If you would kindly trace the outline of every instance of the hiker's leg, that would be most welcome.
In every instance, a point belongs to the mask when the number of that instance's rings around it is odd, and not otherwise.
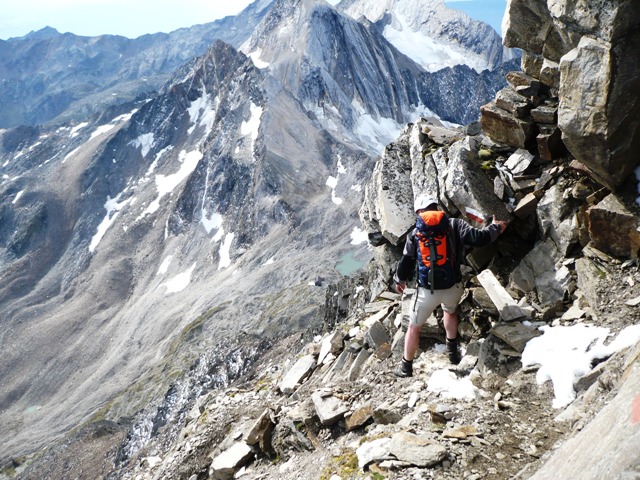
[[[446,347],[449,360],[453,364],[458,364],[461,359],[459,351],[457,338],[458,334],[458,326],[459,320],[458,318],[457,307],[463,292],[462,284],[458,284],[445,292],[446,300],[442,303],[443,311],[443,323],[446,334]]]
[[[420,287],[416,291],[411,311],[409,325],[405,335],[404,354],[404,358],[409,361],[413,360],[419,345],[419,340],[421,328],[426,322],[428,317],[430,316],[441,301],[436,290],[434,295],[427,289]]]
[[[417,350],[418,349],[421,326],[419,325],[410,324],[405,335],[404,350],[404,358],[409,361],[412,361]]]
[[[443,321],[444,327],[446,334],[447,339],[453,340],[453,339],[457,338],[458,330],[458,316],[457,311],[451,313],[447,313],[446,310],[443,314]]]
[[[399,377],[413,377],[413,360],[419,345],[420,330],[427,318],[433,311],[437,305],[429,292],[422,288],[419,288],[414,295],[413,303],[411,311],[409,325],[405,334],[403,357],[399,366],[393,373]]]
[[[458,332],[458,325],[459,321],[457,312],[460,299],[464,290],[462,284],[456,284],[455,286],[443,292],[443,299],[442,303],[443,315],[443,323],[447,339],[453,340],[457,338]]]

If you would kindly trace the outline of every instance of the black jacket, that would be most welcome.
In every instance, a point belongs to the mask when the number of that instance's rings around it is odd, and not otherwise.
[[[456,252],[456,269],[461,280],[460,263],[463,256],[465,246],[478,247],[487,245],[495,241],[498,237],[500,233],[500,226],[497,224],[491,224],[483,229],[479,229],[472,227],[462,219],[456,218],[450,219],[452,229],[454,233]],[[417,259],[417,247],[416,228],[407,237],[402,257],[398,264],[394,278],[395,283],[405,283],[413,278]]]

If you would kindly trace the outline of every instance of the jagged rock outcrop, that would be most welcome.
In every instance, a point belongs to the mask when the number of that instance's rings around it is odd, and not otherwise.
[[[640,103],[636,96],[630,98],[628,93],[640,91],[637,61],[638,54],[640,15],[634,1],[608,2],[587,2],[568,0],[509,0],[507,8],[507,18],[504,41],[505,45],[523,50],[522,69],[527,76],[526,85],[512,84],[515,92],[527,97],[530,101],[516,100],[514,105],[527,105],[536,110],[543,108],[555,117],[557,108],[557,125],[564,143],[574,157],[589,168],[599,180],[612,189],[622,184],[637,165],[636,152],[640,146]],[[541,156],[556,158],[553,150],[561,149],[555,122],[543,121],[532,112],[533,119],[522,106],[517,111],[501,106],[496,98],[496,103],[483,107],[483,123],[488,134],[497,141],[520,147],[535,148],[533,142],[536,138]]]

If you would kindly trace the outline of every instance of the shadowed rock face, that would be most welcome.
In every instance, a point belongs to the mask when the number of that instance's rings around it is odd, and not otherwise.
[[[637,59],[640,54],[640,11],[632,0],[613,2],[602,1],[590,2],[574,0],[510,0],[507,7],[508,17],[505,33],[504,45],[524,49],[523,71],[552,88],[559,88],[558,125],[562,132],[562,139],[576,159],[588,166],[603,182],[612,187],[618,186],[626,179],[637,163],[636,153],[640,145],[640,101],[637,94],[640,89],[640,78]]]

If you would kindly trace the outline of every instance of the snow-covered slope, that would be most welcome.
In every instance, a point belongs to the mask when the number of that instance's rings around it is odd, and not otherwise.
[[[337,6],[355,19],[364,17],[382,27],[385,38],[403,53],[431,72],[461,64],[467,65],[478,72],[487,69],[493,70],[506,61],[516,57],[516,53],[502,47],[500,36],[488,25],[483,22],[473,20],[463,12],[448,8],[442,0],[344,0]]]

